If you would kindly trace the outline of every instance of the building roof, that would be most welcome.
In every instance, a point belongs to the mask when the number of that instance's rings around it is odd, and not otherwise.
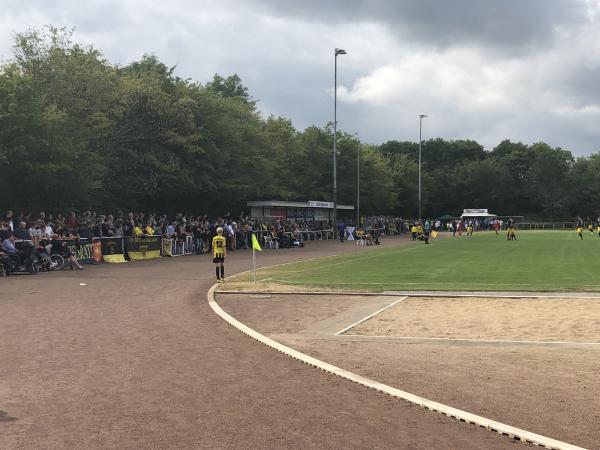
[[[462,213],[461,217],[496,217],[496,215],[488,212],[488,209],[463,209],[463,213]]]
[[[301,208],[333,209],[333,202],[312,201],[302,202],[281,201],[275,200],[268,201],[248,201],[246,206],[253,207],[278,207]],[[337,207],[338,210],[354,210],[354,205],[344,205],[338,204]]]
[[[464,213],[460,216],[463,217],[473,217],[477,218],[494,217],[498,217],[494,214],[488,213]]]

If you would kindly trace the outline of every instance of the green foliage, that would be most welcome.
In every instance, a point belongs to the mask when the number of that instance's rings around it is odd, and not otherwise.
[[[13,59],[0,67],[0,207],[25,210],[110,209],[140,209],[173,212],[179,210],[218,213],[243,210],[246,200],[266,199],[299,200],[332,200],[333,125],[311,126],[299,132],[286,117],[262,117],[240,76],[216,76],[204,85],[175,76],[175,67],[168,67],[152,54],[121,68],[109,63],[97,49],[72,42],[72,30],[51,27],[16,34]],[[569,152],[540,142],[530,146],[503,140],[491,153],[474,141],[433,139],[422,143],[423,213],[428,216],[458,213],[464,207],[486,207],[499,214],[520,214],[557,219],[600,214],[596,200],[600,194],[600,155],[575,159]],[[338,131],[338,203],[356,203],[357,163],[360,156],[361,210],[364,214],[396,214],[410,217],[417,215],[418,143],[390,141],[377,146],[366,145],[353,135]]]

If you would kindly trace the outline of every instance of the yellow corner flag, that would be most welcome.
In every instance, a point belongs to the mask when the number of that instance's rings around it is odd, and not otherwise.
[[[252,235],[252,248],[255,250],[262,251],[262,250],[258,241],[255,235],[253,233]]]

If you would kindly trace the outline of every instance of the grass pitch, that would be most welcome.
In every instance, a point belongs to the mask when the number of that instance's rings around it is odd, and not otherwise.
[[[292,286],[376,291],[393,290],[454,290],[477,291],[600,291],[600,238],[587,232],[582,242],[574,231],[533,231],[518,233],[518,241],[507,241],[505,233],[496,236],[493,232],[478,232],[471,238],[439,238],[427,246],[422,242],[410,243],[406,246],[390,248],[366,248],[361,252],[259,270],[256,278],[263,283],[285,284]],[[354,245],[353,241],[339,245]]]

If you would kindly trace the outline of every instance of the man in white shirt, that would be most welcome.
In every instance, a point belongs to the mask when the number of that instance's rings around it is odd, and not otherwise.
[[[33,225],[29,228],[29,232],[32,239],[36,238],[41,239],[42,235],[42,227],[43,223],[40,223],[40,221],[35,225],[31,224]]]
[[[227,232],[227,243],[229,244],[230,250],[235,250],[236,245],[235,240],[235,231],[234,227],[238,228],[237,227],[237,224],[234,222],[232,222],[226,226]]]
[[[54,234],[51,222],[47,222],[47,223],[42,234],[42,238],[45,239],[51,240]]]

